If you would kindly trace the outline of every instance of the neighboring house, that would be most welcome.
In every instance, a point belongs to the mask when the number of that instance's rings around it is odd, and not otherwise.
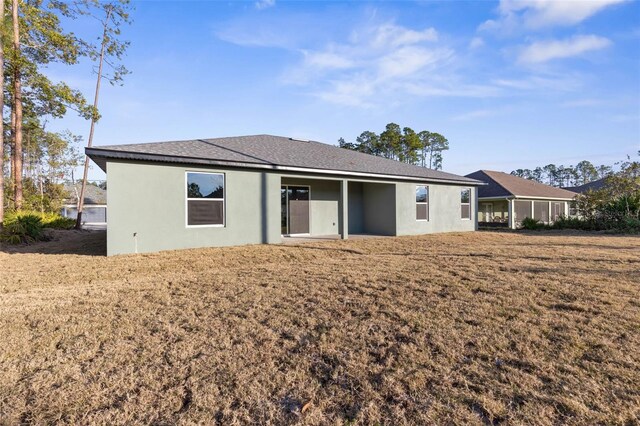
[[[85,194],[82,218],[84,224],[106,224],[107,220],[107,194],[105,189],[89,184],[85,188]],[[77,215],[78,198],[81,190],[81,183],[74,184],[65,184],[65,190],[67,197],[64,202],[61,214],[66,217],[76,219]]]
[[[460,176],[344,149],[321,143],[267,135],[250,136],[86,148],[86,153],[109,177],[107,255],[187,248],[282,242],[282,235],[339,235],[346,240],[349,234],[409,235],[456,231],[474,231],[476,227],[476,188],[481,182]]]
[[[573,187],[569,187],[563,188],[576,193],[584,193],[588,191],[594,191],[599,190],[605,187],[607,178],[606,177],[601,179],[584,184],[579,186]]]
[[[506,226],[513,229],[517,228],[525,217],[533,218],[545,223],[552,223],[561,216],[569,216],[570,210],[570,204],[576,194],[567,190],[550,186],[502,172],[485,170],[481,170],[465,176],[486,183],[486,185],[478,188],[478,221],[480,225],[495,226]]]

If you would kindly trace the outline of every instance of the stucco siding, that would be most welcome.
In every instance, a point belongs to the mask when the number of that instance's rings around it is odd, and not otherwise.
[[[107,255],[177,249],[281,242],[281,206],[280,189],[282,185],[304,185],[310,187],[309,209],[310,213],[309,229],[311,235],[337,235],[341,230],[341,187],[343,179],[317,179],[305,176],[294,176],[283,173],[236,169],[220,169],[205,167],[189,167],[181,165],[115,161],[106,163],[109,182],[107,228]],[[462,186],[429,184],[429,221],[416,221],[415,182],[348,181],[348,195],[346,215],[349,233],[365,233],[383,235],[409,235],[442,232],[472,231],[476,229],[477,199],[476,190],[471,186],[471,219],[461,219],[460,192]],[[225,177],[224,226],[187,227],[186,171],[223,173]]]
[[[464,186],[431,184],[426,184],[429,188],[429,221],[416,221],[416,196],[415,192],[416,184],[412,183],[396,183],[396,192],[397,235],[413,235],[444,232],[463,232],[476,230],[477,194],[477,189],[471,186],[471,212],[470,219],[461,219],[461,198],[460,193]]]
[[[339,214],[340,182],[331,180],[322,180],[298,178],[291,178],[284,176],[282,178],[282,185],[302,185],[310,187],[310,235],[333,235],[338,234]]]
[[[389,235],[391,236],[396,235],[396,213],[395,208],[396,196],[395,183],[368,183],[363,183],[363,231],[370,234]]]
[[[162,164],[152,164],[109,162],[107,168],[109,182],[107,228],[107,255],[133,253],[136,249],[140,253],[174,249],[280,242],[280,201],[279,197],[280,175],[267,173],[178,166]],[[219,172],[225,174],[225,225],[217,227],[186,227],[186,190],[185,175],[186,171]]]
[[[348,230],[350,234],[364,233],[364,220],[363,197],[363,182],[348,182]]]

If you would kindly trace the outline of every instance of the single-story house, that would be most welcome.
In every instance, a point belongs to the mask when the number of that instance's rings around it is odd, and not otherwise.
[[[482,183],[473,179],[357,152],[318,142],[266,135],[248,136],[95,147],[85,149],[85,153],[107,174],[109,185],[107,231],[107,255],[189,248],[282,242],[282,235],[339,236],[345,239],[351,234],[370,234],[395,236],[457,231],[474,231],[476,227],[476,189]]]
[[[517,228],[525,217],[533,218],[547,224],[552,223],[561,216],[569,216],[570,210],[570,204],[576,194],[567,190],[550,186],[502,172],[485,170],[480,170],[465,176],[487,184],[478,188],[478,221],[480,225],[489,226],[505,226],[513,229]]]
[[[95,185],[87,184],[85,188],[85,193],[82,218],[84,224],[99,224],[104,225],[107,221],[107,191]],[[74,219],[78,218],[77,217],[78,200],[81,189],[81,183],[73,184],[69,183],[64,185],[64,189],[67,195],[65,199],[61,212],[62,216]]]
[[[577,193],[581,194],[590,191],[594,191],[602,189],[606,187],[607,181],[606,177],[578,186],[572,187],[568,187],[564,188],[564,189]]]

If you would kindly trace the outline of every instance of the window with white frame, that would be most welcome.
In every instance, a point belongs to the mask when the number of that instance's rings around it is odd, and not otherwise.
[[[461,219],[471,219],[471,206],[470,202],[471,198],[471,192],[470,188],[466,188],[461,190]]]
[[[421,221],[429,221],[429,206],[428,208],[429,200],[429,186],[416,186],[416,220]]]
[[[187,226],[224,226],[224,199],[225,175],[221,173],[186,172],[186,194]]]

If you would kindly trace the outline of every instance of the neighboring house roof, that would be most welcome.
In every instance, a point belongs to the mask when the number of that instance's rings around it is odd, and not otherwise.
[[[107,191],[94,185],[88,184],[85,189],[84,205],[106,205],[107,201]],[[69,183],[64,185],[64,188],[68,198],[65,200],[65,204],[76,205],[77,203],[78,195],[81,190],[81,184],[79,183],[74,185]]]
[[[265,135],[246,136],[122,145],[116,145],[86,148],[86,154],[104,170],[107,159],[114,159],[212,165],[227,167],[244,167],[260,169],[288,170],[314,173],[355,175],[359,174],[409,178],[415,180],[420,179],[479,185],[483,183],[460,176],[345,149],[335,146],[313,141],[305,141],[284,137]]]
[[[485,182],[487,185],[479,188],[478,193],[478,198],[527,197],[558,199],[571,199],[577,194],[567,190],[546,185],[535,181],[522,178],[502,172],[485,170],[480,170],[465,176]]]
[[[589,191],[593,191],[603,189],[606,185],[606,177],[604,178],[575,187],[570,187],[564,188],[577,193],[583,193]]]

